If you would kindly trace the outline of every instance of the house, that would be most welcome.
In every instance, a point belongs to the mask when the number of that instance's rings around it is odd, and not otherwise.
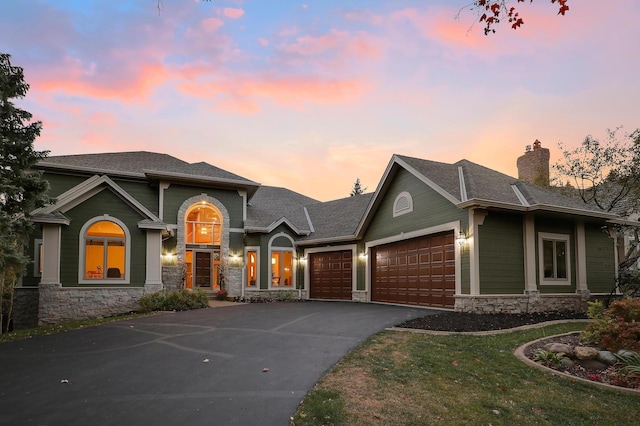
[[[33,266],[18,289],[22,306],[31,306],[41,324],[112,315],[136,309],[140,296],[165,289],[200,288],[212,292],[224,285],[230,296],[248,300],[267,297],[357,301],[402,304],[472,312],[521,312],[559,309],[584,310],[589,297],[612,291],[616,269],[613,240],[602,229],[620,218],[538,186],[511,177],[466,160],[448,164],[394,154],[374,192],[323,203],[284,188],[266,186],[205,163],[188,163],[168,155],[148,152],[123,152],[49,157],[37,165],[50,185],[53,203],[32,213],[38,227],[33,239]]]

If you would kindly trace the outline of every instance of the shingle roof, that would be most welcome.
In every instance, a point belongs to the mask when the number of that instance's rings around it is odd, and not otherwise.
[[[157,175],[164,173],[169,174],[177,174],[199,178],[219,179],[254,185],[258,185],[252,181],[204,162],[189,163],[166,154],[143,151],[104,153],[52,156],[47,158],[37,165],[41,168],[60,168],[108,174],[121,174],[139,177],[143,177],[147,174],[152,172]]]
[[[245,223],[245,227],[250,230],[259,231],[265,231],[277,225],[281,221],[285,219],[301,233],[307,233],[311,231],[311,226],[305,212],[305,206],[317,204],[319,201],[290,190],[285,188],[268,186],[261,186],[254,195],[247,207],[247,219]]]
[[[317,240],[334,239],[342,237],[353,237],[370,201],[374,194],[372,193],[367,193],[327,202],[315,204],[307,207],[308,212],[314,227],[314,232],[305,238],[307,240]]]

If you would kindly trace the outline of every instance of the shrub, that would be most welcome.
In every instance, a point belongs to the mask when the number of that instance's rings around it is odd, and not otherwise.
[[[182,289],[177,291],[169,292],[163,291],[151,294],[144,295],[139,302],[142,312],[159,311],[182,311],[203,308],[208,306],[208,298],[206,293],[199,289],[191,291],[191,290]]]
[[[607,309],[603,311],[601,317],[586,327],[581,337],[581,341],[591,344],[596,344],[601,348],[614,352],[620,349],[625,349],[637,351],[640,350],[640,299],[624,299],[613,302]]]
[[[226,300],[228,294],[226,290],[222,289],[216,292],[216,299],[219,300]]]
[[[535,362],[544,365],[548,367],[558,367],[565,356],[563,353],[557,353],[549,351],[542,349],[538,349],[534,354],[533,358]]]

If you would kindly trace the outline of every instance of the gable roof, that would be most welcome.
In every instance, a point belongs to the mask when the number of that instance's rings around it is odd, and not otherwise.
[[[618,215],[604,211],[596,207],[563,195],[555,191],[534,185],[480,165],[467,160],[462,160],[451,164],[404,156],[395,154],[391,159],[358,227],[357,235],[360,236],[370,221],[394,177],[400,169],[406,170],[460,209],[477,208],[494,208],[518,211],[540,211],[555,212],[613,220],[618,219]]]
[[[112,176],[130,177],[143,179],[166,180],[204,185],[246,190],[249,198],[256,192],[260,184],[204,162],[189,163],[169,155],[144,151],[105,153],[52,156],[38,163],[36,167],[43,170],[61,170],[94,174],[106,174]]]
[[[247,219],[245,222],[245,229],[250,232],[270,232],[282,223],[286,224],[299,235],[307,235],[312,232],[314,228],[310,221],[305,206],[314,205],[321,202],[285,188],[268,186],[261,186],[256,192],[247,206]]]

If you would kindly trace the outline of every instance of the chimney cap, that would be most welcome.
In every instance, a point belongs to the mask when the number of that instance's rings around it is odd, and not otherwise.
[[[526,152],[530,152],[531,150],[531,145],[527,145],[526,144],[525,149]]]

